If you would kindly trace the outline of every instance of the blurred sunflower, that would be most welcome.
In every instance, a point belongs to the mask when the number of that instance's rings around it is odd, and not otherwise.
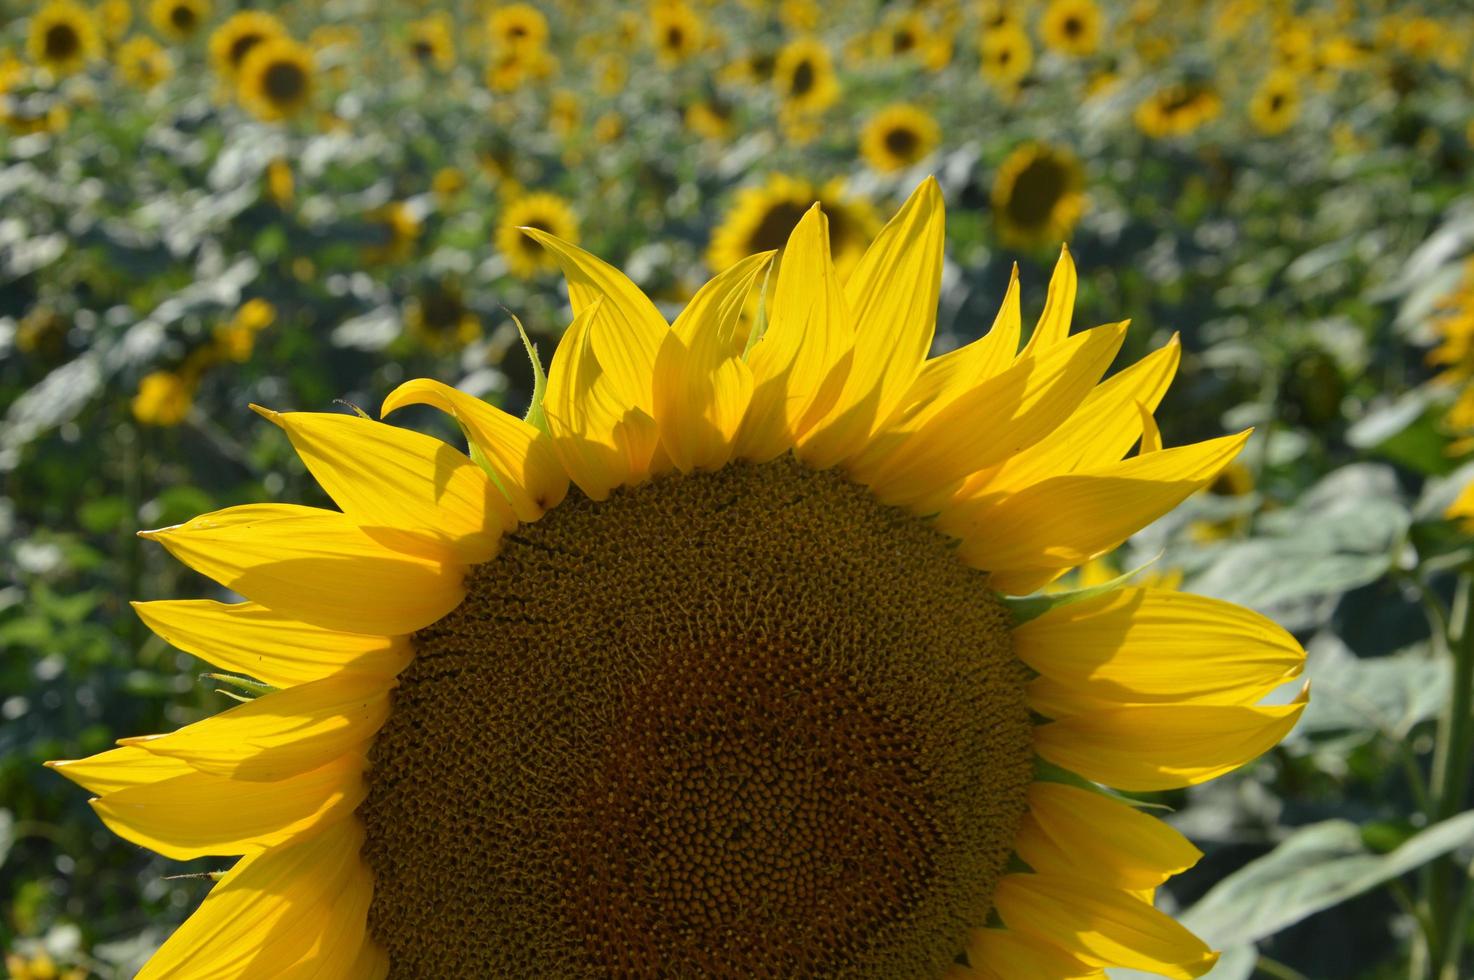
[[[804,38],[789,42],[777,54],[773,75],[773,85],[786,110],[804,113],[817,112],[833,104],[839,96],[839,88],[828,49],[816,39]]]
[[[735,106],[731,101],[717,94],[714,94],[690,104],[684,109],[684,122],[691,131],[710,140],[721,142],[730,139],[734,132]]]
[[[151,89],[170,77],[173,72],[173,63],[168,51],[147,35],[138,35],[122,43],[114,54],[119,73],[125,82],[141,89]]]
[[[583,104],[578,94],[569,89],[559,89],[553,93],[549,101],[548,116],[548,129],[561,137],[566,137],[576,130],[582,119]]]
[[[1256,90],[1250,99],[1249,108],[1250,120],[1258,131],[1266,135],[1278,135],[1291,127],[1298,117],[1300,105],[1300,86],[1298,77],[1288,70],[1278,70],[1271,73]]]
[[[1456,437],[1449,450],[1452,454],[1461,455],[1474,448],[1474,258],[1467,262],[1461,284],[1447,296],[1440,300],[1432,324],[1438,343],[1427,355],[1428,364],[1441,369],[1434,379],[1435,383],[1453,390],[1456,399],[1444,418],[1444,426]]]
[[[408,25],[408,49],[411,60],[417,66],[442,72],[450,70],[455,65],[454,24],[450,17],[442,11],[427,17],[413,21]]]
[[[868,121],[862,130],[860,138],[861,153],[870,166],[881,172],[892,172],[912,166],[929,156],[940,143],[940,127],[930,115],[915,105],[904,103],[897,103],[885,107]]]
[[[519,278],[528,279],[557,267],[556,257],[540,244],[540,239],[524,234],[522,229],[527,228],[575,244],[579,239],[578,219],[569,201],[552,193],[535,192],[519,196],[507,203],[498,222],[495,238],[497,249],[506,261],[510,272]]]
[[[453,205],[457,199],[467,186],[467,179],[465,173],[459,168],[452,166],[447,166],[438,169],[432,177],[431,182],[431,190],[438,203],[444,208]]]
[[[1139,104],[1134,117],[1137,125],[1144,133],[1155,138],[1163,138],[1188,134],[1217,117],[1222,110],[1222,99],[1212,87],[1203,83],[1176,83],[1158,90]]]
[[[259,44],[269,39],[287,36],[286,28],[278,18],[266,12],[249,10],[235,13],[211,33],[209,44],[210,57],[217,73],[227,80],[235,80],[249,52]]]
[[[193,405],[194,393],[194,383],[181,373],[162,370],[147,374],[141,379],[136,393],[130,403],[131,411],[136,421],[144,425],[159,427],[169,427],[177,425],[184,421]]]
[[[133,22],[134,14],[132,3],[128,0],[103,0],[96,8],[96,16],[102,36],[109,44],[115,44],[121,41],[127,33]]]
[[[1033,63],[1033,48],[1027,33],[1017,24],[1010,22],[1000,27],[984,31],[979,42],[980,71],[984,78],[1006,91],[1013,89],[1028,75]]]
[[[530,48],[541,49],[548,38],[548,24],[544,15],[535,7],[527,3],[513,3],[493,9],[488,20],[488,34],[494,47],[504,52]]]
[[[1231,501],[1246,497],[1255,490],[1255,481],[1252,471],[1240,461],[1235,460],[1223,468],[1201,492],[1220,501]],[[1218,519],[1194,521],[1188,531],[1194,539],[1203,542],[1218,541],[1235,536],[1247,527],[1250,519],[1247,513],[1241,511]]]
[[[247,361],[253,353],[257,335],[276,321],[277,311],[273,304],[261,298],[253,298],[237,309],[228,322],[218,325],[214,333],[215,347],[222,358],[239,363]]]
[[[365,216],[375,237],[375,241],[364,249],[364,261],[372,265],[397,263],[406,260],[412,253],[421,231],[421,224],[419,218],[411,206],[402,201],[391,201],[372,210]]]
[[[540,46],[528,45],[502,49],[489,60],[485,77],[488,88],[498,92],[515,91],[531,79],[544,78],[554,73],[555,65],[553,58]]]
[[[152,0],[149,12],[150,21],[159,32],[176,41],[185,41],[192,37],[210,16],[210,0]]]
[[[533,233],[565,271],[574,318],[555,351],[542,395],[525,421],[435,380],[410,380],[388,396],[383,413],[419,403],[449,412],[469,439],[476,461],[437,439],[353,415],[256,411],[280,427],[340,511],[271,503],[234,507],[142,535],[246,601],[159,601],[135,607],[146,624],[179,648],[276,688],[212,718],[53,768],[97,794],[91,805],[112,831],[170,857],[241,856],[138,975],[382,977],[636,975],[808,976],[1085,978],[1117,965],[1183,980],[1204,975],[1218,956],[1150,901],[1155,888],[1202,856],[1181,834],[1091,781],[1135,792],[1202,784],[1266,752],[1294,725],[1306,702],[1261,706],[1262,697],[1302,672],[1303,650],[1263,616],[1221,601],[1151,588],[1118,588],[1025,618],[1008,601],[1109,550],[1206,483],[1240,450],[1248,433],[1128,456],[1177,367],[1175,342],[1098,385],[1124,339],[1125,323],[1070,334],[1075,270],[1063,257],[1043,316],[1022,352],[1016,282],[983,340],[929,361],[945,237],[939,190],[927,181],[879,236],[848,287],[838,285],[821,210],[808,211],[787,242],[764,330],[743,353],[738,315],[772,255],[752,256],[701,288],[672,327],[622,272],[564,241]]]
[[[692,8],[681,0],[661,0],[650,7],[650,14],[653,43],[659,59],[663,64],[672,65],[683,62],[701,50],[706,33],[705,24]]]
[[[846,195],[843,181],[836,179],[821,186],[800,178],[774,173],[763,184],[742,189],[715,228],[707,252],[707,264],[715,272],[723,272],[748,256],[781,248],[813,202],[818,201],[826,212],[831,258],[842,279],[851,271],[880,227],[878,216],[868,201]]]
[[[284,158],[279,156],[272,159],[267,165],[264,172],[264,188],[267,197],[280,208],[287,208],[295,198],[296,181],[290,163]]]
[[[1094,53],[1099,45],[1102,29],[1102,13],[1094,0],[1051,0],[1042,17],[1040,24],[1040,31],[1045,46],[1064,54],[1074,56],[1086,56]]]
[[[891,16],[875,34],[876,54],[882,59],[909,58],[919,57],[931,44],[931,32],[925,18],[919,11],[911,10]]]
[[[313,90],[314,58],[312,50],[288,37],[283,36],[265,39],[249,49],[241,66],[237,88],[240,103],[259,118],[270,121],[286,119],[296,115],[309,105]]]
[[[991,191],[991,200],[1000,240],[1007,245],[1023,248],[1055,246],[1068,239],[1084,210],[1084,173],[1077,158],[1066,150],[1039,144],[1028,144],[1013,151],[999,166]]]
[[[438,281],[423,285],[407,302],[404,315],[406,328],[410,336],[426,349],[436,353],[452,353],[462,349],[480,338],[482,331],[480,318],[466,306],[460,285],[452,281]]]
[[[38,9],[31,18],[27,43],[27,49],[31,59],[37,66],[47,69],[57,76],[69,75],[80,71],[101,53],[102,45],[95,21],[88,9],[68,0],[51,0]]]

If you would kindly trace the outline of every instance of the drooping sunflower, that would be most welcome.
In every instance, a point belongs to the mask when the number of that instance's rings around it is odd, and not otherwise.
[[[1013,151],[998,168],[991,191],[991,200],[1000,238],[1005,244],[1025,248],[1051,245],[1069,237],[1084,210],[1084,173],[1077,158],[1067,150],[1040,144],[1027,144]]]
[[[1055,51],[1072,56],[1086,56],[1094,53],[1099,45],[1102,29],[1102,13],[1094,0],[1051,0],[1040,21],[1040,31],[1044,44]]]
[[[1155,92],[1138,105],[1134,118],[1139,129],[1153,138],[1164,138],[1189,134],[1219,115],[1222,108],[1222,99],[1210,84],[1189,82],[1171,84]]]
[[[712,271],[721,272],[753,254],[781,249],[813,202],[818,201],[826,214],[831,258],[842,280],[855,267],[868,244],[880,228],[881,222],[870,202],[847,193],[843,181],[836,179],[821,185],[789,175],[771,174],[763,184],[741,189],[715,228],[707,252],[707,264]]]
[[[556,256],[544,247],[541,236],[550,234],[560,240],[576,243],[579,237],[578,219],[569,201],[557,195],[546,192],[535,192],[519,196],[508,202],[500,218],[495,235],[495,246],[507,262],[510,273],[525,280],[557,268]],[[539,234],[531,237],[522,233],[523,227],[532,229]]]
[[[979,42],[980,71],[984,78],[1005,91],[1013,89],[1028,75],[1033,63],[1033,47],[1028,35],[1019,24],[1006,21],[1002,26],[984,31]]]
[[[790,42],[780,49],[777,55],[773,73],[773,83],[784,108],[792,112],[811,113],[825,109],[836,101],[840,91],[829,51],[820,41],[808,38],[801,38]]]
[[[47,69],[57,76],[69,75],[80,71],[101,53],[101,38],[92,15],[86,8],[69,0],[51,0],[35,12],[30,21],[27,48],[31,59],[36,65]]]
[[[1256,90],[1250,100],[1249,107],[1250,120],[1258,131],[1266,135],[1277,135],[1289,129],[1298,117],[1300,106],[1300,79],[1292,72],[1281,69],[1271,73]]]
[[[149,17],[156,30],[175,41],[185,41],[192,37],[210,16],[210,0],[152,0],[149,10]]]
[[[227,80],[235,80],[249,52],[259,44],[269,39],[288,36],[285,26],[275,15],[260,11],[247,10],[235,13],[211,33],[209,41],[210,57],[217,73]]]
[[[238,97],[241,104],[259,118],[270,121],[286,119],[296,115],[309,105],[314,85],[314,57],[311,49],[288,37],[281,36],[266,39],[248,50],[239,72]]]
[[[120,76],[128,83],[141,89],[151,89],[171,76],[173,72],[173,64],[168,51],[147,35],[138,35],[123,42],[116,51],[115,58]]]
[[[150,601],[135,608],[173,645],[277,689],[173,733],[125,739],[117,750],[52,766],[98,795],[92,806],[114,832],[170,857],[241,856],[139,978],[654,975],[1096,977],[1109,965],[1197,978],[1217,955],[1152,904],[1153,889],[1200,857],[1179,833],[1089,781],[1141,792],[1200,783],[1249,762],[1286,734],[1304,706],[1259,703],[1303,666],[1299,644],[1263,617],[1225,602],[1143,587],[1056,599],[1040,616],[1009,600],[1108,550],[1205,483],[1242,447],[1247,433],[1128,456],[1176,369],[1176,342],[1097,385],[1124,338],[1125,323],[1070,334],[1074,267],[1062,257],[1043,316],[1022,352],[1016,281],[985,338],[928,361],[943,259],[941,194],[928,181],[882,232],[846,287],[836,280],[820,209],[808,211],[787,243],[762,334],[745,342],[732,331],[772,255],[755,255],[707,283],[671,326],[623,273],[561,240],[532,231],[566,273],[574,316],[526,421],[433,380],[411,380],[388,396],[383,413],[418,403],[448,411],[468,437],[475,460],[436,439],[354,415],[268,412],[341,511],[274,503],[234,507],[143,535],[246,601]]]
[[[667,65],[675,65],[687,60],[702,49],[706,33],[705,24],[699,15],[688,5],[680,0],[661,0],[650,8],[652,42],[660,61]]]
[[[879,172],[892,172],[913,166],[931,154],[940,143],[940,127],[930,115],[915,105],[904,103],[896,103],[884,108],[867,122],[860,135],[860,149],[865,160]]]

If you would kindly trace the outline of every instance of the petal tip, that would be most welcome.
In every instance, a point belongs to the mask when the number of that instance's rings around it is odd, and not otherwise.
[[[263,418],[279,426],[284,426],[283,418],[282,414],[255,403],[249,403],[249,408],[254,412]]]

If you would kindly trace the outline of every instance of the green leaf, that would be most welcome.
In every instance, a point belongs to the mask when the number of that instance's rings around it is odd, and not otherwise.
[[[531,363],[534,381],[534,387],[524,420],[545,433],[549,430],[543,408],[543,402],[546,386],[546,375],[540,361],[536,346],[532,343],[519,318],[512,315],[527,354]]]
[[[1021,597],[1001,595],[996,596],[1013,614],[1016,624],[1021,624],[1038,617],[1054,608],[1101,595],[1123,586],[1161,557],[1160,554],[1149,561],[1104,583],[1079,589],[1050,593],[1042,593]]]
[[[15,821],[11,812],[6,809],[0,809],[0,868],[4,867],[15,838],[14,832]]]
[[[1356,656],[1339,637],[1325,631],[1313,637],[1307,645],[1306,675],[1311,681],[1314,695],[1290,739],[1294,743],[1314,734],[1345,731],[1378,733],[1395,740],[1405,738],[1416,725],[1436,716],[1447,699],[1451,683],[1451,665],[1446,658],[1431,658],[1425,645],[1415,646],[1388,656],[1364,658]]]
[[[243,699],[228,691],[218,692],[242,701],[274,692],[279,689],[273,686],[242,676],[211,672],[202,674],[202,678],[218,681],[234,687],[244,692],[248,697]]]

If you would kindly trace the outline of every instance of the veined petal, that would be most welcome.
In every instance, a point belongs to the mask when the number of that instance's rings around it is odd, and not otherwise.
[[[509,504],[476,463],[438,439],[353,415],[324,413],[278,413],[252,406],[261,415],[281,427],[318,483],[350,518],[371,536],[393,548],[432,557],[447,549],[463,564],[477,564],[495,555],[503,532],[517,524]],[[433,543],[433,549],[425,552],[421,541]]]
[[[934,178],[928,177],[878,235],[849,277],[843,294],[855,328],[853,361],[836,404],[805,441],[801,454],[812,467],[827,468],[861,449],[880,421],[888,419],[920,371],[932,343],[943,261],[944,211],[940,190]]]
[[[1128,791],[1148,791],[1176,788],[1208,781],[1244,765],[1276,745],[1294,726],[1308,701],[1308,684],[1292,704],[1269,706],[1202,704],[1169,705],[1151,704],[1073,715],[1035,728],[1035,750],[1047,760],[1087,778]]]
[[[575,318],[592,310],[589,330],[591,346],[614,399],[624,408],[637,408],[647,415],[654,413],[650,381],[656,357],[669,327],[651,300],[622,272],[588,252],[539,229],[527,228],[520,229],[554,256],[564,273]]]
[[[755,384],[748,411],[737,436],[736,455],[761,463],[799,444],[805,434],[833,407],[842,389],[853,357],[853,330],[830,255],[827,220],[816,203],[797,224],[784,248],[767,329],[751,350],[748,360]]]
[[[119,790],[90,801],[93,808],[109,829],[123,838],[170,858],[184,860],[211,855],[241,855],[260,851],[350,816],[364,797],[363,757],[354,752],[319,768],[278,781],[258,782],[193,770],[158,783]]]
[[[1037,872],[1080,876],[1117,888],[1138,893],[1150,890],[1197,863],[1202,855],[1187,839],[1164,822],[1101,793],[1058,783],[1034,782],[1029,789],[1029,806],[1015,843],[1019,856]]]
[[[406,636],[379,636],[330,630],[293,620],[254,602],[227,604],[209,600],[168,600],[132,603],[132,607],[148,627],[167,642],[222,669],[238,672],[282,688],[325,678],[345,669],[391,678],[406,666],[414,654]]]
[[[1033,670],[1088,697],[1127,703],[1174,703],[1203,701],[1213,703],[1253,704],[1274,688],[1301,673],[1305,652],[1288,632],[1256,612],[1221,600],[1174,591],[1146,588],[1119,588],[1099,596],[1061,605],[1017,627],[1013,632],[1016,655]]]
[[[867,451],[850,465],[850,474],[888,504],[926,508],[947,498],[966,475],[1001,462],[1044,438],[1073,412],[1111,363],[1125,335],[1124,323],[1088,330],[1042,352],[1039,357],[1023,357],[1001,373],[956,398],[895,447],[877,443],[877,451]]]
[[[1024,355],[1038,352],[1063,342],[1069,333],[1077,289],[1077,276],[1073,260],[1066,245],[1062,245],[1061,252],[1048,287],[1045,307],[1024,351]]]
[[[423,404],[435,407],[455,418],[465,433],[470,444],[480,452],[499,488],[508,499],[517,518],[523,522],[535,521],[565,498],[569,480],[554,452],[551,437],[530,424],[464,392],[430,379],[415,379],[400,385],[384,401],[381,412],[385,416],[404,405]]]
[[[663,446],[676,469],[718,468],[730,459],[733,441],[747,409],[753,389],[752,373],[736,346],[733,336],[754,283],[771,261],[774,251],[745,258],[711,280],[697,292],[666,336],[655,363],[653,384],[655,411]]]
[[[1003,929],[988,928],[972,931],[965,951],[973,968],[972,975],[987,980],[1093,980],[1106,976],[1100,968],[1077,959],[1057,947],[1030,936]]]
[[[1079,877],[1049,874],[1014,874],[1004,877],[997,887],[994,900],[998,913],[1010,930],[1039,938],[1083,960],[1105,966],[1118,966],[1155,972],[1176,980],[1191,980],[1204,974],[1216,963],[1218,956],[1176,921],[1136,897]]]
[[[1091,471],[1050,478],[1013,493],[996,494],[955,504],[940,517],[940,527],[963,540],[959,554],[966,562],[993,572],[993,586],[1003,592],[1030,592],[1066,568],[1078,565],[1114,547],[1207,484],[1241,450],[1250,433],[1246,432],[1139,456]]]
[[[119,740],[123,745],[140,747],[151,753],[178,759],[199,771],[254,781],[279,781],[314,770],[353,751],[362,751],[388,715],[391,682],[381,677],[346,674],[265,695],[167,734]]]
[[[181,760],[156,755],[138,747],[119,747],[78,760],[47,761],[45,765],[91,792],[98,794],[105,794],[140,786],[150,786],[196,770]]]
[[[1138,453],[1140,455],[1160,451],[1163,447],[1162,437],[1154,418],[1152,410],[1138,400],[1137,407],[1141,420],[1142,433]]]
[[[368,870],[359,857],[363,834],[356,821],[348,820],[307,837],[243,858],[211,891],[199,908],[165,943],[138,975],[138,980],[246,980],[259,977],[314,976],[300,967],[309,958],[343,957],[350,964],[359,958],[372,888]]]
[[[259,504],[233,507],[197,517],[184,524],[139,534],[162,543],[176,558],[234,591],[283,615],[329,629],[380,635],[408,634],[445,616],[464,598],[463,567],[395,552],[373,539],[344,514],[289,504]]]

